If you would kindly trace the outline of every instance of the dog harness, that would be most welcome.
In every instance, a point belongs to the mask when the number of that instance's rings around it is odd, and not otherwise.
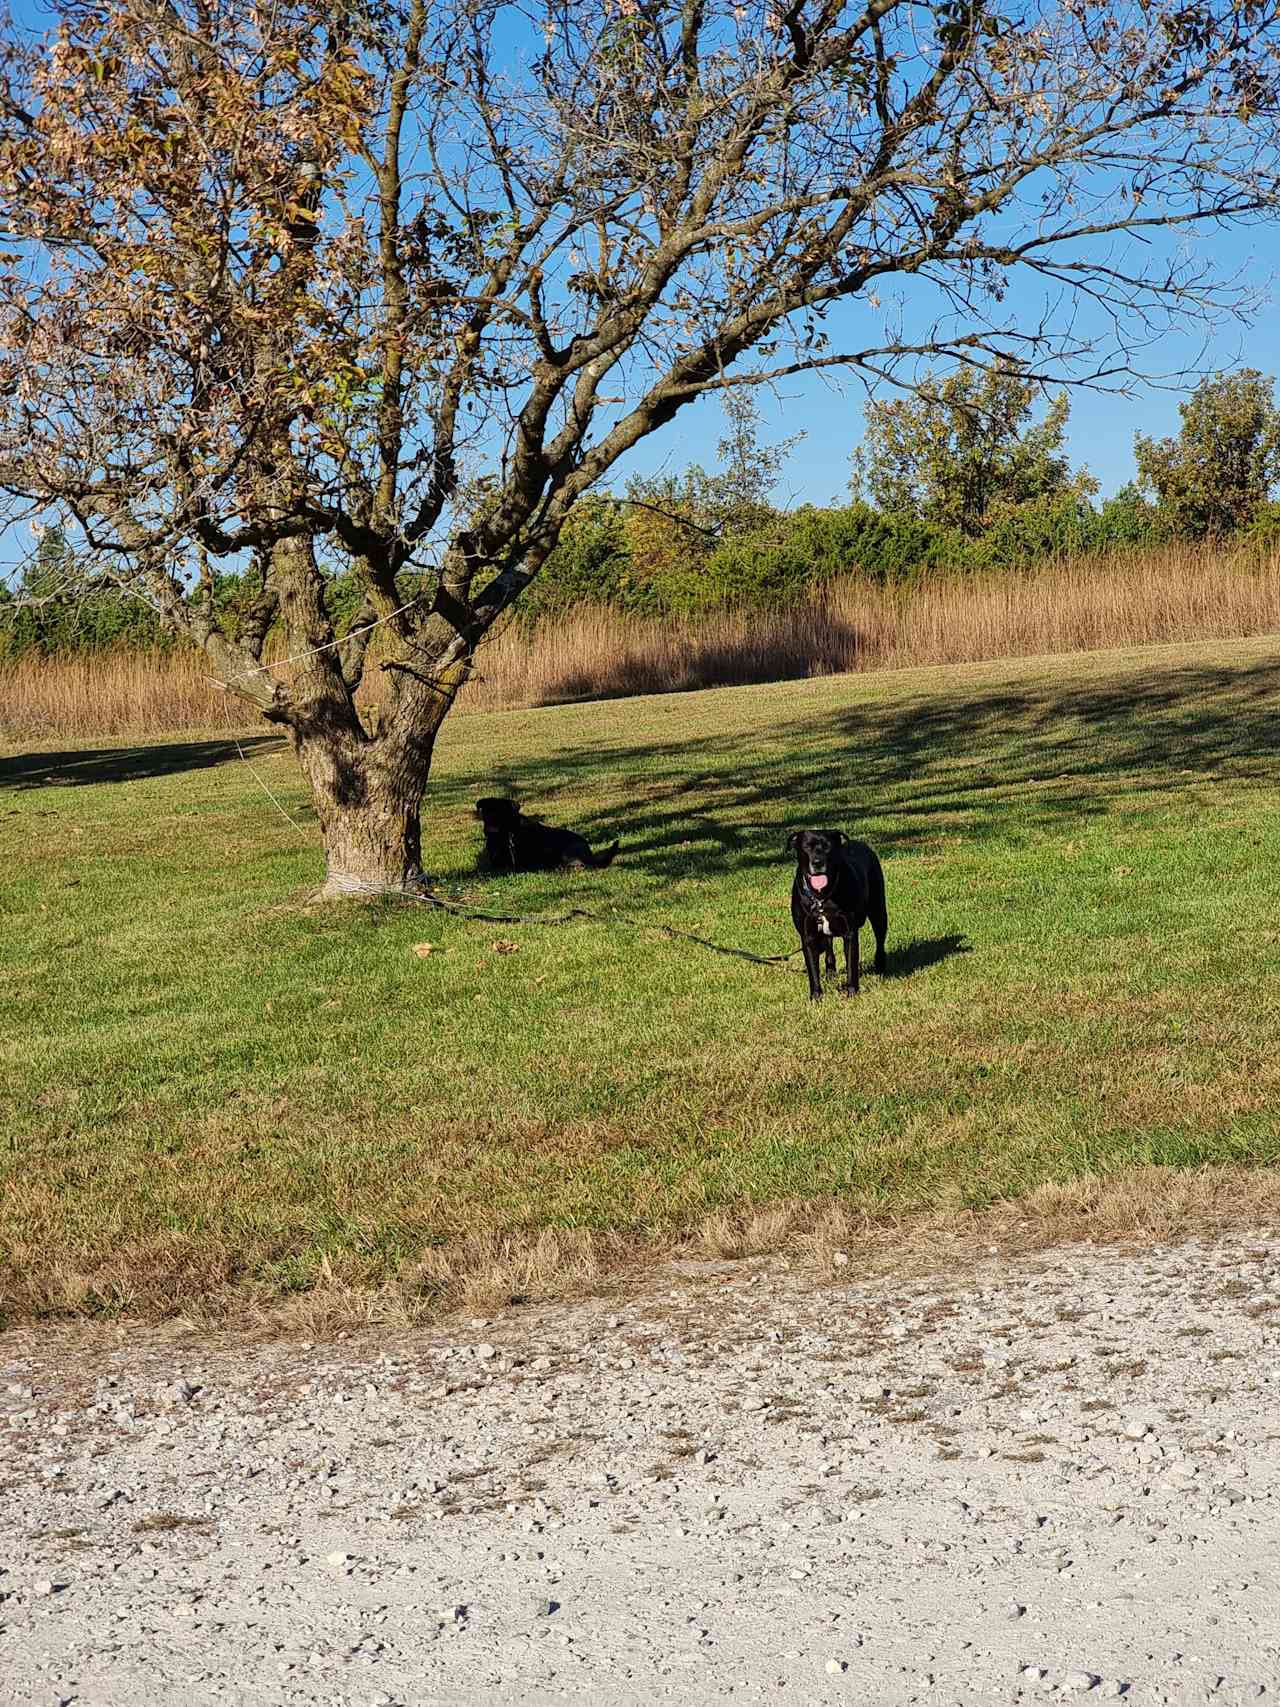
[[[811,874],[806,872],[804,876],[805,887],[816,902],[816,909],[821,932],[829,938],[832,934],[830,921],[827,915],[825,899],[821,895],[819,890],[815,889],[811,880]],[[822,874],[824,887],[828,879],[827,874]]]

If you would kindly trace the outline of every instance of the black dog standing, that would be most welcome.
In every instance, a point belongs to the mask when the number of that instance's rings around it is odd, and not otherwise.
[[[867,843],[847,840],[839,830],[800,830],[787,837],[786,848],[796,853],[797,868],[792,890],[791,905],[793,921],[802,943],[812,1001],[822,998],[818,959],[825,946],[826,970],[834,977],[836,970],[834,939],[842,936],[845,946],[846,996],[859,991],[859,933],[864,922],[870,920],[876,940],[875,972],[884,974],[887,915],[883,872],[879,858]]]

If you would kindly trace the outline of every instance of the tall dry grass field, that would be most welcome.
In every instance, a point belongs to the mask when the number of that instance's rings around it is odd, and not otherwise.
[[[228,716],[240,728],[253,719],[250,710],[233,702],[211,678],[210,666],[202,656],[184,647],[167,650],[146,650],[52,657],[27,656],[14,663],[0,663],[0,730],[11,736],[158,736],[227,724]]]
[[[834,584],[797,608],[773,613],[726,611],[694,618],[641,618],[596,606],[528,628],[512,623],[482,648],[476,676],[463,693],[460,710],[486,710],[919,665],[976,661],[1280,632],[1280,555],[1249,565],[1233,554],[1184,545],[1133,557],[1078,561],[1019,575],[939,579],[909,588],[881,588],[852,579]],[[44,738],[164,734],[253,722],[250,713],[213,683],[203,657],[176,649],[88,658],[28,659],[0,667],[0,727],[6,735]]]

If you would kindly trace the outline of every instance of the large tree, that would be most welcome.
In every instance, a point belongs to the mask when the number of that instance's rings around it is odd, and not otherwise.
[[[873,400],[867,405],[865,437],[854,458],[853,491],[864,491],[883,512],[909,514],[975,538],[995,521],[1028,504],[1047,499],[1090,496],[1098,484],[1085,470],[1072,471],[1063,450],[1069,407],[1064,390],[1051,399],[1043,420],[1034,420],[1038,389],[1007,363],[984,371],[964,366],[945,376],[923,378],[914,395],[890,401]]]
[[[290,735],[316,801],[332,893],[412,879],[433,742],[486,633],[538,574],[575,504],[637,444],[706,392],[821,367],[884,374],[923,358],[1016,359],[1032,376],[1101,376],[1125,366],[1124,344],[1090,347],[1089,324],[1149,337],[1162,315],[1217,308],[1211,253],[1128,239],[1261,216],[1276,206],[1278,0],[1052,0],[1003,12],[986,0],[294,0],[53,0],[60,25],[47,41],[7,31],[0,74],[0,207],[9,242],[0,266],[0,486],[65,531],[96,572],[134,590],[206,653],[215,675]],[[235,634],[220,622],[211,592],[218,565],[242,568],[252,596]],[[329,583],[339,570],[360,580],[365,603],[346,633],[336,632]],[[904,334],[886,299],[896,284],[934,304],[931,329]],[[1013,275],[1039,287],[1044,317],[1001,304]],[[264,668],[262,640],[273,624],[285,635],[287,667]],[[375,710],[355,693],[366,673],[380,682]]]
[[[1134,444],[1139,489],[1156,497],[1158,519],[1178,535],[1195,539],[1221,537],[1249,524],[1280,481],[1280,411],[1274,403],[1274,380],[1250,368],[1204,380],[1179,408],[1183,423],[1177,436],[1156,440],[1137,433]]]

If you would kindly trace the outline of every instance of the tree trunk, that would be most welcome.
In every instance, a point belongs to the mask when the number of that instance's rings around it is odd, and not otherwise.
[[[327,877],[317,899],[331,899],[367,892],[408,891],[420,872],[420,809],[425,779],[416,780],[390,775],[370,758],[359,765],[344,763],[335,767],[332,752],[300,752],[299,757],[309,781],[321,829]]]
[[[437,733],[467,671],[465,663],[452,671],[444,689],[402,697],[387,727],[376,737],[367,736],[358,724],[293,730],[296,753],[307,780],[320,824],[327,877],[316,898],[330,900],[361,893],[411,891],[421,877],[420,815]]]
[[[470,653],[433,667],[432,654],[416,644],[406,646],[408,656],[384,659],[380,667],[387,675],[387,693],[375,719],[363,719],[355,701],[354,678],[362,673],[367,656],[362,646],[356,655],[336,640],[312,538],[300,535],[278,541],[272,549],[272,577],[293,671],[286,693],[271,699],[268,713],[287,726],[317,814],[325,857],[326,880],[316,899],[412,890],[421,878],[420,812],[438,731],[470,671]],[[341,658],[345,650],[353,669],[349,680]]]
[[[335,737],[332,731],[323,738],[295,735],[295,747],[319,821],[326,868],[326,881],[317,898],[330,899],[371,891],[405,891],[413,885],[421,869],[420,808],[429,769],[429,749],[421,765],[389,752],[381,741]]]

